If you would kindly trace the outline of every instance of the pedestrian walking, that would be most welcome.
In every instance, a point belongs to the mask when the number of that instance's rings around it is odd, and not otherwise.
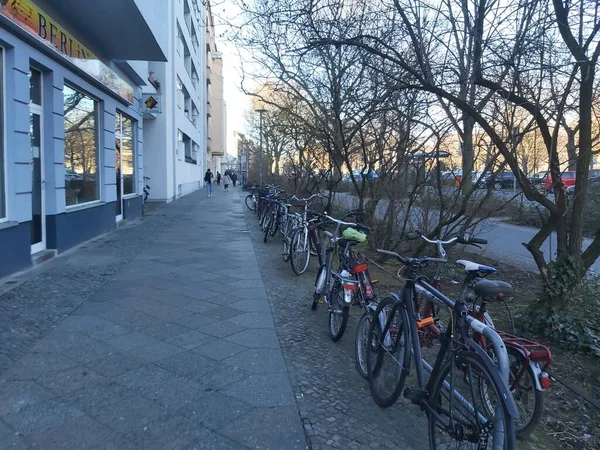
[[[236,173],[234,171],[231,176],[231,179],[234,187],[236,187],[236,183],[238,178]]]
[[[212,187],[213,173],[212,173],[210,168],[209,168],[206,173],[204,179],[205,182],[207,187],[207,195],[208,197],[212,197]]]
[[[228,191],[229,184],[231,184],[231,179],[229,175],[227,174],[223,177],[224,189],[226,191]]]
[[[221,175],[219,171],[217,171],[216,179],[217,185],[220,185],[222,175],[221,177]]]

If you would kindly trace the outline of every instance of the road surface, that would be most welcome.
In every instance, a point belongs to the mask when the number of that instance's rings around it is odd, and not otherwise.
[[[512,264],[527,270],[537,272],[537,267],[530,253],[521,243],[530,241],[538,229],[510,224],[501,219],[491,219],[477,232],[477,236],[488,240],[488,244],[481,250],[469,246],[470,251],[477,252],[485,256],[497,259],[505,263]],[[337,193],[335,202],[344,208],[350,209],[354,205],[355,197],[347,193]],[[554,234],[551,239],[547,240],[542,249],[547,260],[556,253],[556,235]],[[376,211],[377,218],[382,218],[385,213],[386,205],[383,200]],[[600,259],[595,262],[590,271],[596,274],[600,273]],[[587,248],[591,243],[593,239],[584,239],[583,248]],[[419,216],[418,207],[415,207],[415,216]]]

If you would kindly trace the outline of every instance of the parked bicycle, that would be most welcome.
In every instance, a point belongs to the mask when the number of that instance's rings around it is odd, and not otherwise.
[[[336,342],[343,336],[348,322],[349,312],[358,283],[356,276],[352,272],[350,257],[350,247],[366,240],[366,234],[361,233],[370,231],[369,227],[356,223],[336,219],[325,213],[320,215],[323,225],[331,222],[334,226],[334,231],[323,230],[325,237],[322,241],[321,252],[324,257],[324,261],[320,268],[316,281],[313,297],[312,310],[316,309],[321,297],[328,307],[329,313],[329,333],[332,340]],[[338,263],[337,270],[332,267],[337,255]]]
[[[327,198],[326,194],[320,193],[316,193],[307,198],[299,198],[296,196],[291,197],[290,201],[299,203],[303,209],[302,214],[298,213],[286,211],[284,222],[281,228],[283,237],[283,258],[286,262],[290,260],[292,269],[297,276],[301,275],[307,270],[310,260],[311,255],[319,257],[319,262],[321,265],[321,256],[319,250],[320,241],[319,230],[319,222],[318,215],[308,209],[312,200],[316,198]]]
[[[514,400],[508,388],[509,362],[507,353],[501,338],[491,327],[470,316],[465,300],[466,286],[457,301],[453,301],[428,282],[420,271],[429,264],[445,263],[447,259],[426,257],[408,258],[387,250],[377,249],[378,253],[394,257],[404,266],[405,285],[401,295],[393,294],[379,303],[372,321],[368,340],[367,367],[370,391],[377,404],[384,407],[391,406],[398,398],[410,371],[411,358],[416,363],[417,387],[405,389],[404,396],[427,413],[429,425],[429,442],[432,449],[463,445],[480,449],[516,449],[515,421],[519,416]],[[433,318],[422,318],[415,309],[415,285],[432,295],[433,301],[451,311],[451,320],[440,338],[441,345],[433,367],[422,358],[418,330],[432,324]],[[493,349],[495,360],[471,337],[474,331],[484,335]],[[485,294],[502,295],[504,287],[499,285],[489,286],[485,285]],[[431,375],[425,382],[425,370]]]
[[[487,307],[488,303],[501,302],[512,293],[512,288],[508,283],[484,279],[497,271],[495,268],[467,260],[461,259],[455,262],[464,269],[463,286],[467,289],[465,299],[470,315],[496,330],[506,346],[510,364],[510,388],[519,411],[519,418],[516,423],[516,434],[520,439],[529,436],[540,421],[543,413],[544,405],[544,392],[550,388],[550,378],[546,371],[552,360],[551,352],[547,347],[530,340],[518,337],[512,334],[497,330]],[[430,341],[441,333],[444,325],[440,323],[435,303],[426,291],[416,285],[417,298],[421,297],[425,302],[415,302],[415,310],[420,312],[423,319],[431,317],[435,321],[420,332],[421,342]],[[446,240],[433,240],[415,231],[408,238],[419,239],[436,246],[439,258],[447,258],[444,246],[459,243],[469,245],[487,244],[486,240],[467,235],[450,238]],[[485,337],[480,332],[473,332],[473,338],[485,351],[490,349]],[[441,272],[438,264],[432,283],[436,288],[440,289]],[[502,296],[490,296],[489,292],[495,293],[495,289],[502,289]]]

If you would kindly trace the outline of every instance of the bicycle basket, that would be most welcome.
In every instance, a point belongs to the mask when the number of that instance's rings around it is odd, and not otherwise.
[[[343,231],[342,236],[345,239],[355,241],[360,243],[364,243],[367,239],[367,235],[351,227],[350,227],[348,228],[347,228]]]

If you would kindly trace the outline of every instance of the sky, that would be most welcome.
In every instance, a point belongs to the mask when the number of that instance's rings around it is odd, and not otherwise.
[[[222,52],[223,56],[224,94],[227,107],[227,151],[234,156],[238,153],[233,136],[234,131],[245,132],[245,115],[250,106],[249,98],[240,90],[242,76],[242,66],[240,52],[244,49],[239,49],[225,37],[229,28],[228,23],[238,23],[240,11],[236,4],[235,0],[218,0],[211,2],[211,6],[215,23],[218,50]]]

